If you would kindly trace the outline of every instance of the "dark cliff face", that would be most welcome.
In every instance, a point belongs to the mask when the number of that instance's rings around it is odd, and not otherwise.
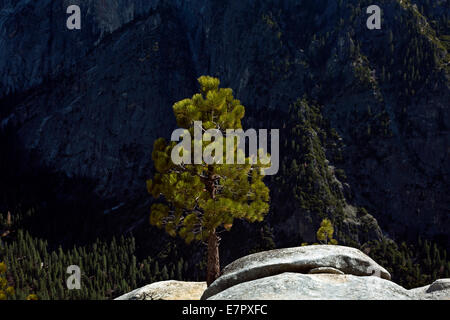
[[[448,236],[450,199],[449,195],[449,58],[444,42],[417,8],[399,1],[378,1],[383,10],[383,29],[370,31],[365,26],[367,1],[234,1],[228,4],[221,1],[82,1],[82,31],[68,31],[65,27],[65,5],[43,1],[2,1],[0,20],[0,68],[1,126],[15,126],[19,141],[27,152],[36,155],[38,163],[73,177],[87,177],[95,182],[95,192],[99,199],[115,205],[146,198],[145,181],[151,174],[151,152],[154,139],[160,136],[168,137],[175,126],[171,108],[173,103],[196,92],[196,78],[204,73],[219,77],[224,87],[231,87],[248,110],[250,126],[264,127],[275,110],[278,117],[269,124],[282,130],[288,139],[291,123],[284,121],[291,104],[304,96],[322,106],[321,112],[341,137],[343,157],[338,164],[330,155],[327,145],[322,145],[331,169],[335,166],[345,170],[346,180],[333,176],[344,190],[345,218],[358,228],[361,222],[352,208],[365,206],[390,236]],[[314,216],[314,212],[273,203],[273,215],[283,216],[274,227],[283,240],[299,234],[311,242],[318,220],[310,227],[305,217]],[[438,2],[432,11],[433,17],[448,16],[448,4]],[[300,159],[304,150],[293,151],[289,156]],[[381,236],[375,222],[372,227],[375,238]],[[272,199],[279,199],[276,188]]]

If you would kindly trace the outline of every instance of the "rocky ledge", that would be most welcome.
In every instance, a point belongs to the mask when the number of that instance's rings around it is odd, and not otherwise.
[[[388,271],[358,249],[342,246],[314,245],[310,246],[271,250],[242,257],[225,267],[221,276],[207,288],[205,283],[200,283],[169,281],[154,283],[121,296],[116,300],[142,299],[151,300],[159,299],[170,300],[174,299],[243,300],[450,300],[450,279],[441,279],[436,281],[429,286],[408,290],[391,281],[391,277]]]
[[[222,275],[212,284],[207,289],[203,295],[202,300],[208,298],[233,286],[262,278],[274,276],[286,272],[291,272],[305,274],[324,268],[322,272],[331,273],[327,268],[332,268],[340,271],[345,274],[352,274],[358,276],[369,276],[373,274],[389,280],[391,276],[384,268],[380,266],[373,260],[359,250],[348,247],[332,245],[313,245],[307,246],[272,250],[249,255],[241,258],[233,262],[224,268]]]
[[[156,282],[130,292],[115,299],[116,300],[199,300],[201,296],[206,288],[206,282],[187,282],[171,280],[167,281]]]
[[[391,281],[372,276],[336,275],[338,274],[303,274],[286,272],[281,274],[238,284],[223,291],[207,299],[210,300],[446,300],[450,299],[450,290],[443,290],[436,292],[430,293],[425,290],[407,290]]]

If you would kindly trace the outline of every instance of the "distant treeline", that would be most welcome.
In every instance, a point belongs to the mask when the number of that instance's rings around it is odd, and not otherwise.
[[[447,249],[439,248],[437,244],[427,240],[423,241],[420,237],[415,245],[403,242],[399,245],[390,240],[369,242],[363,245],[361,249],[374,259],[378,263],[384,267],[391,273],[392,281],[408,289],[420,287],[430,284],[438,279],[445,278],[450,278],[450,262],[447,256]]]
[[[152,282],[172,279],[183,280],[188,266],[181,257],[177,262],[164,265],[160,265],[156,259],[146,258],[139,262],[135,255],[136,247],[134,237],[122,237],[117,241],[114,237],[111,242],[97,241],[91,245],[83,247],[74,247],[70,250],[57,249],[53,251],[49,250],[47,242],[41,239],[33,238],[27,231],[19,230],[15,239],[7,242],[0,239],[0,261],[5,261],[7,266],[7,279],[10,285],[15,288],[15,294],[11,299],[25,299],[30,294],[36,294],[39,300],[70,300],[111,299]],[[69,265],[78,265],[81,270],[81,290],[67,290],[66,281],[70,274],[65,273]]]

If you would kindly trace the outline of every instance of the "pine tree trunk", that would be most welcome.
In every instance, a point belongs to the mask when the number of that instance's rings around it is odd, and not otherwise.
[[[207,269],[207,276],[206,281],[208,286],[214,282],[220,275],[219,252],[219,239],[214,229],[210,233],[208,241],[207,254],[208,254]]]

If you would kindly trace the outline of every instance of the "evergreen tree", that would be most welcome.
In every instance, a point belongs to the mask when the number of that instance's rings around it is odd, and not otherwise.
[[[330,220],[328,219],[323,219],[319,228],[316,235],[318,241],[326,244],[330,243],[331,244],[337,244],[337,242],[333,237],[334,229],[332,224]]]
[[[202,75],[198,80],[202,91],[189,99],[185,99],[174,104],[173,109],[179,127],[185,129],[184,144],[186,136],[194,137],[188,142],[194,154],[188,152],[188,148],[177,146],[175,142],[167,142],[162,138],[155,141],[152,157],[157,173],[147,183],[149,193],[157,199],[163,196],[165,201],[153,204],[151,208],[150,223],[166,230],[170,236],[179,235],[188,243],[194,240],[208,242],[207,285],[211,284],[220,274],[219,255],[219,241],[218,232],[230,229],[235,218],[244,219],[251,222],[262,221],[269,208],[269,190],[262,181],[263,177],[261,170],[264,166],[259,163],[253,164],[235,142],[235,136],[227,136],[227,129],[242,129],[241,120],[244,116],[245,110],[239,100],[234,99],[231,89],[219,88],[219,79]],[[244,158],[243,164],[224,164],[223,153],[228,141],[232,146],[233,159]],[[212,164],[207,164],[204,159],[197,158],[194,151],[200,146],[202,155],[209,153],[213,159]],[[195,126],[201,122],[201,133],[206,132],[204,137],[195,137]],[[184,159],[177,165],[170,159],[173,152]],[[214,138],[213,142],[204,141],[209,132]],[[231,156],[227,148],[227,158]]]

